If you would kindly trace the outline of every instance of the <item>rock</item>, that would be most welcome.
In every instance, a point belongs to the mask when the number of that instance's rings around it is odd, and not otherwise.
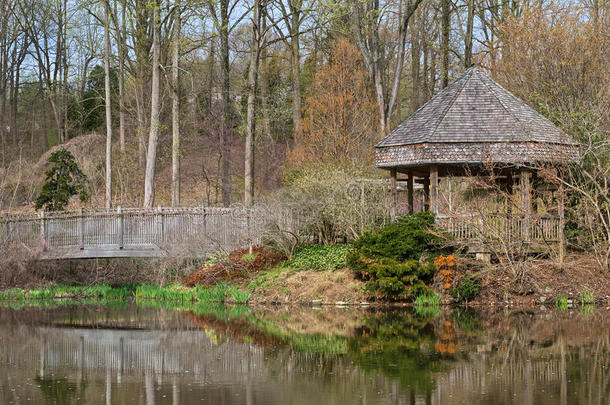
[[[338,301],[334,304],[337,306],[347,306],[350,304],[347,302],[342,301]]]
[[[368,306],[371,305],[367,302],[361,302],[360,305],[363,306]]]
[[[539,302],[542,303],[546,302],[547,298],[546,296],[542,296],[539,298]]]
[[[310,302],[310,306],[321,306],[322,304],[322,300],[320,299],[316,299],[318,300],[313,300]]]

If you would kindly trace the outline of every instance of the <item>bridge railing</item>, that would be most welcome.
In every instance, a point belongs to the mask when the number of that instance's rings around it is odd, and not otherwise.
[[[200,208],[117,209],[107,210],[85,210],[56,213],[41,212],[37,214],[13,215],[0,217],[0,232],[8,241],[21,243],[33,247],[41,244],[46,248],[95,248],[111,246],[120,249],[125,248],[154,247],[169,249],[179,246],[207,243],[226,249],[236,248],[248,243],[260,244],[266,220],[259,210],[239,208]]]

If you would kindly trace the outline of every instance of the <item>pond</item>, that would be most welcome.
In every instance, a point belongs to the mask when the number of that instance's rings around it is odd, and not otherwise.
[[[100,304],[50,301],[24,304],[5,304],[0,309],[0,404],[215,404],[219,405],[276,404],[606,404],[610,403],[610,311],[604,308],[580,308],[563,312],[551,309],[477,311],[463,308],[417,311],[409,308],[263,307],[142,303]]]

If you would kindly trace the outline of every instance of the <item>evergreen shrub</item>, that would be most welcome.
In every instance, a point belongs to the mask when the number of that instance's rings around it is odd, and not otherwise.
[[[465,275],[462,279],[460,279],[456,286],[451,289],[449,293],[457,302],[470,301],[478,295],[480,291],[481,281],[481,277],[473,273],[470,273]]]
[[[352,243],[354,247],[346,256],[346,265],[355,272],[356,277],[366,282],[366,289],[378,298],[401,300],[406,299],[413,299],[422,294],[430,294],[425,282],[431,282],[436,269],[432,260],[421,261],[423,254],[436,252],[440,238],[429,232],[434,222],[434,216],[429,211],[400,217],[393,223],[387,225],[375,233],[366,233]]]

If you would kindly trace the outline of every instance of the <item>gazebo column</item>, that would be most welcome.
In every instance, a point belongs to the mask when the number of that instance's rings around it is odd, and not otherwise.
[[[430,175],[429,179],[430,185],[430,209],[433,213],[438,214],[438,166],[432,165],[430,168]]]
[[[426,175],[423,179],[423,211],[428,211],[430,207],[430,177]]]
[[[531,221],[532,203],[531,180],[531,172],[521,168],[520,175],[521,206],[523,218],[522,225],[522,237],[524,241],[530,241],[531,237]]]
[[[413,214],[414,210],[414,198],[413,194],[414,188],[414,178],[413,174],[410,170],[408,173],[407,183],[408,205],[408,210],[409,214]]]
[[[506,191],[507,195],[506,202],[506,213],[511,215],[513,207],[514,189],[514,180],[512,171],[509,171],[507,175],[507,184]]]
[[[392,168],[390,169],[391,181],[391,203],[390,216],[392,221],[394,221],[396,217],[397,207],[397,170],[396,168]]]

